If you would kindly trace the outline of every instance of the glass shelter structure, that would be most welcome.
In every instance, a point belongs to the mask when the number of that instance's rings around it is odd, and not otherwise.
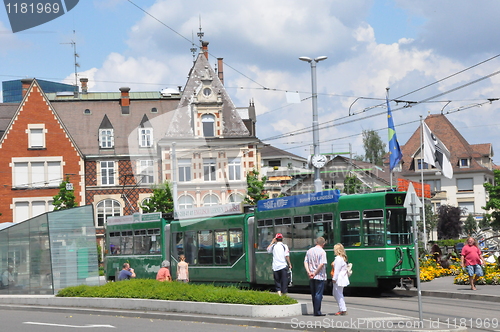
[[[91,285],[99,285],[98,261],[96,239],[92,205],[88,205],[65,210],[48,212],[22,222],[13,224],[0,230],[0,269],[1,273],[0,294],[55,294],[60,290],[66,287],[84,284]]]

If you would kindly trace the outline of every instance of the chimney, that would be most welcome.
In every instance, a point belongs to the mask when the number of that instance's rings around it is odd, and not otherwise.
[[[119,90],[121,91],[120,106],[121,104],[122,115],[130,114],[130,101],[129,94],[130,88],[128,87],[121,87]]]
[[[218,58],[218,66],[217,64],[218,70],[218,77],[223,85],[224,85],[223,72],[223,58]]]
[[[81,88],[82,94],[87,94],[88,92],[88,78],[81,78],[80,80],[81,84]]]
[[[206,58],[207,60],[208,58],[208,46],[209,42],[206,41],[202,41],[202,51],[204,54]]]
[[[26,94],[33,80],[34,79],[28,78],[30,79],[21,79],[22,87],[22,96],[23,98]]]
[[[130,88],[128,87],[122,87],[119,89],[121,92],[120,106],[130,106],[130,102],[129,95]]]

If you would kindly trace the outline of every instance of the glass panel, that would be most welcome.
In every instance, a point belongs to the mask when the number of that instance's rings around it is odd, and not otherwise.
[[[132,231],[125,231],[121,232],[121,253],[125,255],[129,255],[133,254],[133,235]]]
[[[410,244],[412,240],[411,229],[411,221],[406,221],[406,209],[387,209],[387,244],[396,245],[406,244]]]
[[[229,253],[228,254],[229,249],[228,244],[228,232],[226,231],[215,231],[215,264],[218,265],[227,265]]]
[[[198,264],[198,242],[195,231],[189,231],[185,233],[185,254],[186,262],[190,264],[194,265]]]
[[[236,230],[230,230],[229,232],[230,236],[229,241],[230,239],[230,264],[234,264],[243,254],[243,232],[240,228]]]
[[[200,265],[214,265],[214,254],[213,235],[213,231],[200,231],[198,235],[199,243],[198,257]]]
[[[383,210],[368,210],[363,212],[364,243],[365,246],[379,246],[384,244],[384,229]]]
[[[172,255],[175,259],[179,259],[179,256],[184,254],[184,238],[183,233],[174,233],[173,236],[174,241],[172,241]]]
[[[258,248],[260,250],[266,250],[268,246],[274,237],[273,228],[272,226],[265,226],[263,227],[259,227],[258,230],[257,238]]]
[[[347,212],[341,212],[341,243],[345,246],[360,246],[360,215],[359,211],[351,211]]]
[[[304,249],[309,248],[313,245],[312,235],[312,231],[311,216],[298,216],[294,218],[293,233],[293,249]]]

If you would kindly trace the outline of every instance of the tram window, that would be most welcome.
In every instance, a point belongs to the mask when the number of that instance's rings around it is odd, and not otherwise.
[[[146,234],[146,230],[136,230],[134,236],[134,254],[148,254],[151,246],[151,238]]]
[[[109,237],[109,253],[112,255],[119,255],[121,251],[120,250],[120,232],[110,232]]]
[[[326,214],[314,214],[313,234],[313,238],[315,239],[321,236],[326,240],[326,246],[330,246],[333,247],[333,235],[332,222],[333,216],[330,212]]]
[[[347,212],[341,212],[341,242],[345,247],[352,246],[360,246],[360,215],[359,211],[351,211]]]
[[[264,227],[259,227],[257,230],[257,237],[258,249],[261,250],[265,250],[272,240],[274,236],[273,227],[271,226],[266,226]]]
[[[173,238],[172,245],[172,255],[177,259],[180,255],[184,254],[184,238],[183,233],[173,233],[172,238]]]
[[[291,225],[292,221],[291,222],[291,218],[287,217],[288,218],[283,218],[283,224],[290,225]]]
[[[214,265],[214,243],[213,232],[210,230],[206,230],[198,232],[198,241],[199,245],[198,250],[198,259],[200,265]]]
[[[185,232],[185,248],[184,253],[186,260],[187,263],[194,265],[198,264],[198,240],[196,236],[196,232],[194,231],[189,231]]]
[[[121,234],[120,250],[122,255],[129,255],[133,254],[133,232],[131,231],[122,231]]]
[[[274,236],[276,233],[280,233],[284,235],[283,243],[287,244],[287,246],[291,247],[292,245],[292,226],[291,224],[289,225],[285,225],[275,226],[274,232]]]
[[[283,218],[276,218],[275,221],[275,225],[282,225],[283,223]]]
[[[243,231],[240,229],[234,229],[236,230],[231,230],[229,231],[230,237],[229,236],[230,244],[230,264],[234,264],[243,254]]]
[[[149,253],[153,254],[157,254],[161,253],[161,238],[160,233],[161,235],[160,229],[151,229],[147,231],[148,236],[150,236],[151,240],[151,244],[150,248]]]
[[[410,244],[412,242],[411,225],[411,221],[406,221],[406,209],[387,209],[387,244],[392,245]]]
[[[311,216],[294,216],[293,233],[293,249],[306,249],[311,247],[313,242],[312,237]]]
[[[367,246],[379,246],[384,244],[384,231],[383,214],[383,210],[364,210],[363,213],[364,245]]]
[[[229,252],[228,241],[228,232],[225,230],[217,231],[216,229],[215,234],[215,265],[227,265],[228,261]]]

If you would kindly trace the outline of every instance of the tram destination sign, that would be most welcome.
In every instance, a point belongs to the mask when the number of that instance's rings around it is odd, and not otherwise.
[[[157,221],[161,220],[162,216],[163,215],[159,212],[156,212],[152,213],[135,213],[132,215],[123,216],[109,217],[107,219],[107,224],[110,225],[123,224],[136,223],[153,221]]]
[[[238,214],[243,212],[242,203],[229,203],[231,204],[217,205],[203,207],[199,207],[184,209],[180,209],[174,212],[174,218],[179,220],[191,218],[201,218],[218,216],[223,215],[227,215]]]
[[[289,196],[277,198],[258,201],[257,206],[259,212],[266,211],[305,206],[324,204],[333,203],[338,203],[340,195],[340,190],[331,190],[329,191],[324,191],[317,193],[311,193],[293,196]]]

